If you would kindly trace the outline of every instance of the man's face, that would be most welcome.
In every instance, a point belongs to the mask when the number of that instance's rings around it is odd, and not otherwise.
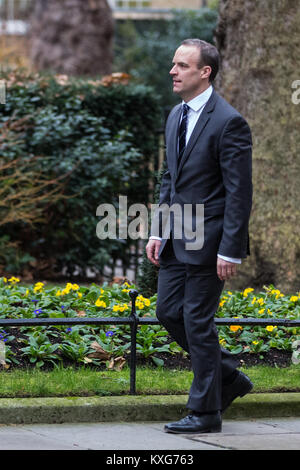
[[[173,66],[169,73],[173,79],[173,92],[179,95],[186,102],[190,100],[199,94],[207,88],[209,75],[211,70],[209,66],[205,66],[200,69],[198,67],[200,52],[198,48],[192,45],[181,45],[176,51],[173,60]]]

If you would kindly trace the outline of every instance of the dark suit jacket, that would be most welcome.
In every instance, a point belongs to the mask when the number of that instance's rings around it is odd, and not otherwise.
[[[162,178],[159,204],[165,203],[169,205],[178,204],[182,207],[186,204],[204,204],[204,243],[202,249],[190,251],[186,249],[186,240],[184,236],[180,239],[174,239],[173,246],[177,259],[182,262],[192,264],[215,264],[218,253],[225,256],[236,258],[245,258],[249,252],[249,245],[248,226],[252,202],[252,142],[250,130],[246,120],[214,90],[203,110],[197,122],[187,145],[179,166],[177,168],[178,148],[178,130],[181,113],[181,104],[175,106],[168,116],[165,133],[167,169]],[[167,240],[165,236],[158,255],[163,256],[163,251]]]

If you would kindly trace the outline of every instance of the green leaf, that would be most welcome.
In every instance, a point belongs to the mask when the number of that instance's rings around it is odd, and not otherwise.
[[[161,359],[154,356],[151,356],[151,358],[155,365],[159,366],[163,366],[164,364],[164,360]]]
[[[230,348],[230,352],[233,354],[238,354],[242,352],[243,351],[243,347],[240,345],[236,346]]]

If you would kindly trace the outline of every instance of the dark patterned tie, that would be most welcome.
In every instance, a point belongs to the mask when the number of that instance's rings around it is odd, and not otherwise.
[[[187,115],[189,108],[188,104],[183,104],[182,109],[183,107],[182,113],[182,117],[179,129],[179,145],[178,164],[178,168],[185,149],[186,141],[187,121]]]

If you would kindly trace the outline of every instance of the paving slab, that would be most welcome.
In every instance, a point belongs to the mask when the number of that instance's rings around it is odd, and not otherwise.
[[[230,450],[300,450],[300,419],[289,418],[283,419],[273,419],[263,420],[264,419],[241,421],[224,421],[223,426],[222,433],[214,434],[205,434],[194,436],[190,436],[189,439],[204,444],[204,443]]]
[[[211,445],[209,444],[190,441],[179,435],[174,436],[163,432],[163,423],[158,426],[154,426],[150,423],[116,423],[81,423],[53,425],[29,425],[10,427],[4,427],[0,428],[0,450],[6,449],[9,444],[9,449],[32,450],[52,450],[57,449],[76,450],[147,450],[151,449],[162,450],[167,449],[174,450],[189,450],[210,449]],[[6,440],[1,438],[6,435]],[[15,434],[17,440],[13,439]]]
[[[165,422],[84,423],[5,425],[0,426],[0,450],[96,450],[113,451],[113,455],[118,456],[118,451],[127,450],[137,451],[166,450],[172,455],[180,451],[188,451],[192,455],[203,450],[217,451],[232,450],[300,450],[300,418],[280,418],[276,419],[223,420],[223,429],[221,433],[202,434],[190,436],[189,435],[164,433],[163,429]]]

